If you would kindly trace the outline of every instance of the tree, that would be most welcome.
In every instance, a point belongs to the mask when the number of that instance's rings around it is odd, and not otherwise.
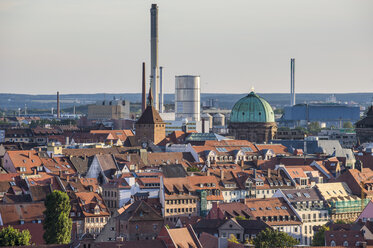
[[[353,222],[354,221],[343,219],[339,220],[337,220],[333,223],[338,224],[352,224]]]
[[[44,211],[45,219],[43,225],[45,232],[43,237],[47,244],[69,244],[70,242],[72,225],[72,221],[69,217],[71,207],[70,204],[70,200],[67,194],[63,192],[55,190],[53,193],[49,194],[45,202],[46,210]]]
[[[343,123],[343,128],[349,129],[353,129],[354,128],[353,124],[349,121]]]
[[[239,244],[239,242],[235,235],[233,234],[231,234],[229,239],[227,240],[230,242],[236,243]]]
[[[315,135],[319,133],[321,130],[320,124],[317,122],[311,122],[308,126],[308,130],[311,134],[315,134]]]
[[[258,248],[280,247],[283,248],[288,247],[292,247],[298,244],[298,240],[297,240],[286,233],[275,230],[268,228],[259,233],[253,241],[253,244]]]
[[[31,236],[29,230],[25,230],[21,231],[17,229],[15,229],[11,226],[10,226],[3,228],[0,232],[0,246],[17,246],[30,245]]]
[[[247,220],[249,219],[243,216],[239,216],[241,215],[235,217],[236,220]]]
[[[314,234],[312,241],[312,246],[325,246],[325,231],[329,231],[330,228],[324,225],[325,226],[321,226],[319,230],[316,232]]]

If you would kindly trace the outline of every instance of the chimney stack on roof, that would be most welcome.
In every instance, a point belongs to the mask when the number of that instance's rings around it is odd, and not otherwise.
[[[60,118],[60,102],[59,91],[57,91],[57,118]]]
[[[141,102],[142,110],[142,114],[145,111],[146,107],[146,84],[145,67],[145,62],[143,62],[142,65],[142,104]]]
[[[150,87],[152,90],[152,92],[154,99],[153,103],[152,103],[156,110],[158,110],[159,106],[159,77],[158,56],[158,8],[157,4],[152,4],[150,9],[151,17],[151,66]]]
[[[221,168],[220,173],[220,179],[223,180],[224,178],[224,172]]]
[[[270,178],[271,176],[271,170],[272,169],[268,168],[268,173],[267,177]]]
[[[291,58],[291,72],[290,77],[291,81],[290,90],[290,97],[291,97],[290,101],[290,105],[293,106],[295,105],[295,59],[293,58]]]

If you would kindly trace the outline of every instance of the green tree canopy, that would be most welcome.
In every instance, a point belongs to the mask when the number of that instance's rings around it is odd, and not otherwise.
[[[72,221],[69,217],[71,207],[69,198],[67,194],[63,192],[54,190],[53,193],[49,194],[45,202],[46,210],[44,211],[45,219],[43,225],[45,232],[43,237],[47,244],[66,244],[70,243],[72,225]]]
[[[273,230],[269,228],[267,228],[259,233],[253,241],[253,245],[254,244],[256,248],[262,248],[277,247],[279,248],[292,247],[298,244],[298,240],[297,240],[286,233],[278,231],[279,230]]]
[[[343,123],[343,128],[352,129],[354,128],[353,124],[349,121]]]
[[[11,226],[10,226],[3,228],[0,232],[0,246],[17,246],[30,245],[31,236],[29,230],[25,230],[21,231],[17,229],[15,229]]]
[[[229,239],[228,240],[228,241],[239,244],[239,242],[235,235],[233,234],[231,234]]]
[[[317,122],[313,122],[309,123],[308,127],[308,131],[312,134],[314,135],[318,134],[321,130],[320,124]]]
[[[325,231],[329,231],[329,227],[325,226],[320,227],[320,228],[316,233],[315,231],[314,236],[312,240],[312,246],[325,246]]]

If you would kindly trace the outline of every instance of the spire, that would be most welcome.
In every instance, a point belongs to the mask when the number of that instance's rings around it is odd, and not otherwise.
[[[152,89],[150,86],[149,90],[148,99],[148,106],[153,106],[153,98],[152,93]]]

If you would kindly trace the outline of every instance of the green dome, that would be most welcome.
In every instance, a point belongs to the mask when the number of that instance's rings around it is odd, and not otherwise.
[[[268,102],[256,94],[252,91],[246,96],[242,98],[237,102],[235,104],[231,112],[230,118],[230,122],[238,123],[257,122],[275,122],[273,110],[272,109]]]

